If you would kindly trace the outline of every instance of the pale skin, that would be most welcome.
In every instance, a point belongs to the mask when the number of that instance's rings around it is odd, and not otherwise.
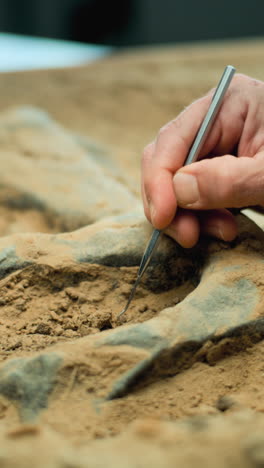
[[[264,83],[238,73],[233,79],[227,92],[222,106],[212,129],[204,145],[198,162],[182,167],[192,143],[210,104],[214,90],[189,106],[176,118],[161,128],[155,140],[145,148],[142,159],[142,197],[146,216],[156,229],[162,229],[185,248],[194,247],[202,233],[227,241],[233,240],[237,234],[237,225],[234,217],[228,208],[237,208],[256,205],[264,206]]]

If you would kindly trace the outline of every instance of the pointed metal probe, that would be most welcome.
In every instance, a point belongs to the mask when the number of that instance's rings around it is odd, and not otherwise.
[[[158,240],[160,239],[160,235],[162,231],[155,229],[153,232],[151,237],[148,243],[145,251],[142,257],[137,276],[137,278],[131,290],[126,306],[118,316],[119,317],[120,317],[125,313],[129,306],[134,296],[135,291],[141,279],[141,278],[145,271],[147,267],[158,244]]]
[[[228,65],[225,69],[214,94],[210,105],[206,115],[199,129],[192,146],[185,161],[184,166],[191,164],[197,160],[203,144],[211,129],[221,105],[225,94],[236,70],[233,66]],[[155,229],[148,243],[140,264],[136,280],[133,286],[126,305],[122,311],[118,316],[119,319],[127,310],[134,296],[137,287],[152,257],[162,233],[162,231]]]

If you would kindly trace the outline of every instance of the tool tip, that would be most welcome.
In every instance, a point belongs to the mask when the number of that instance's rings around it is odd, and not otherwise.
[[[128,307],[127,306],[118,314],[117,318],[120,319],[120,318],[126,311]]]

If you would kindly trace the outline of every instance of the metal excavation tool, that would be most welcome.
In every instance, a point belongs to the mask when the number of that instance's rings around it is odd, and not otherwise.
[[[234,67],[229,65],[225,69],[214,94],[209,109],[199,129],[188,155],[184,164],[185,166],[197,161],[201,149],[203,144],[211,129],[221,105],[225,94],[236,70]],[[121,317],[127,310],[134,296],[137,287],[152,257],[162,233],[162,230],[155,229],[144,252],[139,268],[136,280],[129,297],[126,305],[118,317]]]

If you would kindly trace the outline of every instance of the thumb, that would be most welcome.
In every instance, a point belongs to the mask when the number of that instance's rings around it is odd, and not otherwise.
[[[249,157],[242,157],[238,158],[229,155],[207,159],[194,163],[182,168],[174,175],[173,182],[175,192],[178,206],[190,209],[205,210],[209,209],[238,207],[264,204],[264,151],[251,158]]]

